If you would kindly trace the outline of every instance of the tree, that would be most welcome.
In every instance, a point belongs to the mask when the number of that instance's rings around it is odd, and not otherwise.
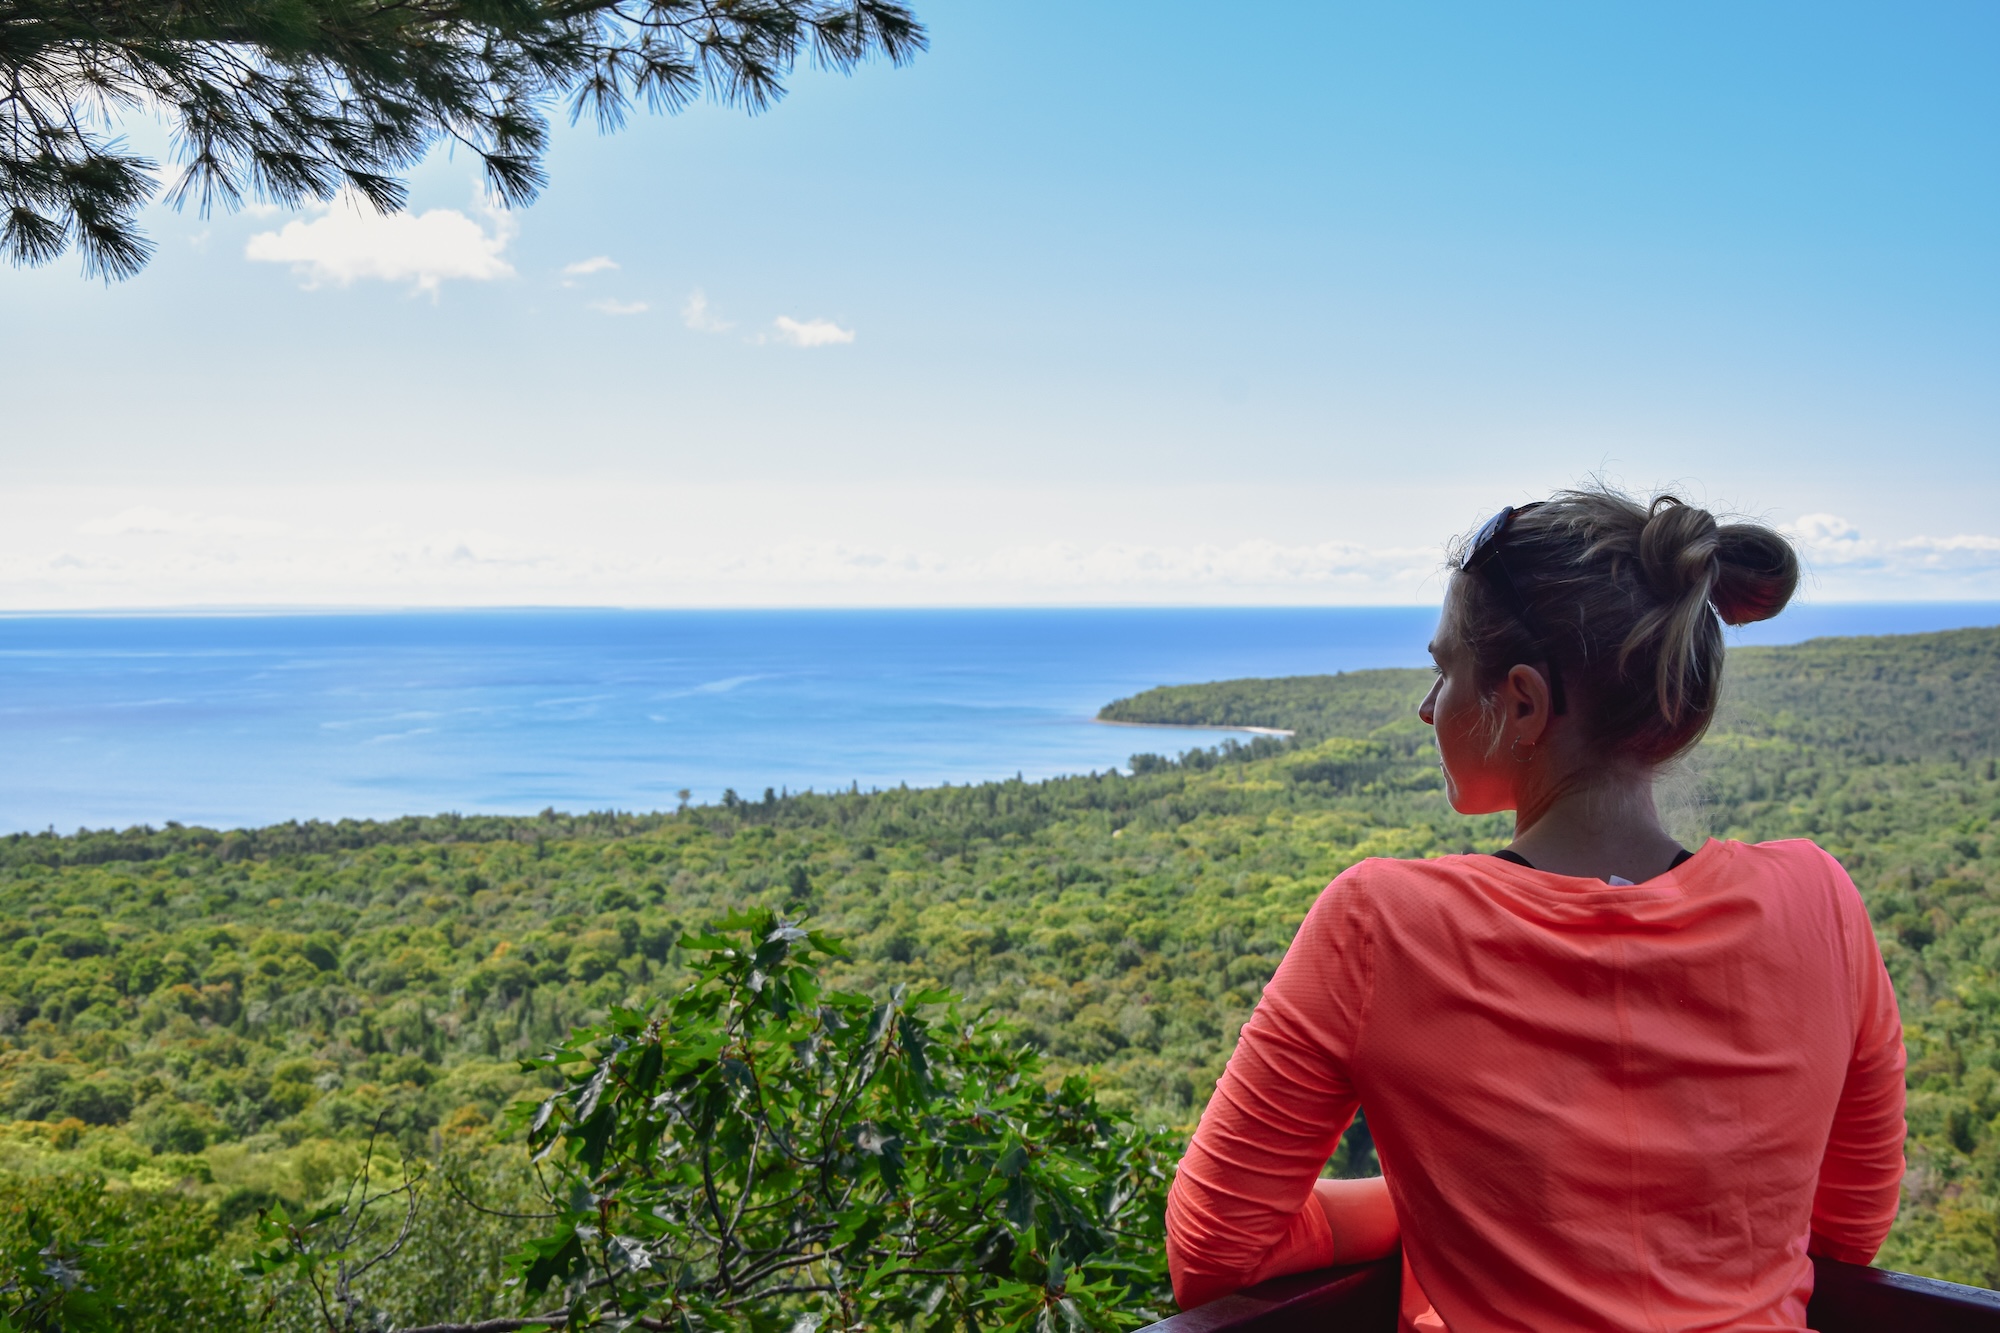
[[[182,166],[166,187],[171,203],[234,207],[248,194],[291,207],[350,189],[384,212],[402,208],[407,191],[398,176],[442,141],[476,152],[492,193],[511,205],[531,201],[543,184],[548,110],[565,103],[573,122],[588,113],[604,131],[620,126],[636,98],[655,110],[676,111],[702,95],[755,112],[773,104],[800,58],[843,72],[878,53],[901,65],[927,46],[925,31],[901,0],[0,0],[0,249],[17,265],[43,264],[76,246],[90,275],[121,279],[138,271],[153,252],[135,217],[157,190],[158,165],[130,151],[115,132],[120,113],[155,109],[171,121]]]
[[[651,1012],[615,1008],[604,1025],[578,1030],[534,1066],[561,1074],[565,1085],[533,1109],[527,1128],[553,1216],[517,1259],[526,1294],[560,1293],[560,1307],[529,1317],[575,1329],[603,1326],[719,1330],[899,1328],[1064,1333],[1123,1329],[1156,1317],[1166,1298],[1163,1225],[1170,1142],[1102,1109],[1080,1076],[1046,1087],[1036,1055],[994,1024],[966,1016],[946,991],[894,992],[882,999],[823,989],[816,964],[842,948],[827,936],[766,911],[741,913],[682,943],[697,971],[694,982]]]
[[[295,1218],[281,1204],[261,1214],[260,1238],[265,1244],[244,1267],[259,1277],[285,1276],[311,1293],[312,1306],[328,1330],[347,1333],[375,1326],[368,1318],[359,1285],[369,1272],[397,1257],[415,1229],[423,1199],[424,1170],[403,1161],[398,1183],[382,1187],[374,1179],[378,1119],[359,1173],[351,1178],[342,1199]],[[385,1228],[383,1215],[371,1212],[382,1203],[391,1205]]]
[[[0,1333],[162,1333],[195,1329],[225,1333],[249,1327],[243,1314],[249,1292],[229,1266],[214,1259],[222,1237],[215,1210],[180,1192],[119,1189],[89,1174],[0,1174]]]

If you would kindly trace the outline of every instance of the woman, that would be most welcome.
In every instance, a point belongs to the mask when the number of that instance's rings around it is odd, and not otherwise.
[[[1721,627],[1776,615],[1797,585],[1796,557],[1778,533],[1662,498],[1647,506],[1602,489],[1503,511],[1458,551],[1433,651],[1438,678],[1419,713],[1435,730],[1449,801],[1461,813],[1516,812],[1513,845],[1498,854],[1361,862],[1341,874],[1318,899],[1247,1025],[1182,1163],[1168,1203],[1168,1247],[1176,1294],[1184,1308],[1279,1274],[1380,1256],[1402,1243],[1405,1330],[1803,1329],[1814,1253],[1860,1263],[1871,1260],[1895,1215],[1903,1168],[1903,1049],[1895,1000],[1858,893],[1838,863],[1809,841],[1680,847],[1660,823],[1651,795],[1658,769],[1696,744],[1715,712],[1723,662]],[[1385,1176],[1364,1182],[1317,1179],[1357,1108],[1365,1108]]]

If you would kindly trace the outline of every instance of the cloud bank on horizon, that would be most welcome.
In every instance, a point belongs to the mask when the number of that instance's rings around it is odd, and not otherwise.
[[[871,503],[862,492],[830,497],[715,488],[594,494],[587,488],[550,486],[529,494],[453,497],[437,491],[411,493],[403,507],[354,523],[351,496],[313,503],[261,493],[179,495],[176,507],[144,503],[93,513],[89,491],[46,492],[0,534],[0,610],[345,605],[618,605],[645,606],[1108,604],[1424,604],[1439,599],[1446,530],[1400,544],[1263,537],[1240,530],[1180,541],[1113,532],[1096,541],[1060,535],[1061,524],[981,522],[962,495],[877,495],[877,514],[919,506],[966,518],[917,534],[854,518]],[[1815,512],[1784,523],[1809,568],[1805,596],[1814,600],[2000,600],[2000,536],[1973,532],[1879,540],[1834,515]],[[813,522],[814,500],[829,498],[843,522]],[[990,493],[995,509],[1022,515],[1022,498]]]

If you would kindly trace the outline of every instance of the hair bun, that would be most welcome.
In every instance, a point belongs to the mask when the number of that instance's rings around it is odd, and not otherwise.
[[[1720,618],[1730,626],[1742,625],[1771,619],[1785,607],[1796,589],[1800,574],[1799,561],[1790,543],[1780,534],[1760,524],[1729,524],[1718,528],[1717,575],[1709,596]]]
[[[1648,581],[1665,602],[1676,603],[1695,594],[1707,600],[1718,577],[1719,525],[1708,511],[1688,505],[1673,496],[1663,495],[1652,502],[1639,537],[1639,558]]]

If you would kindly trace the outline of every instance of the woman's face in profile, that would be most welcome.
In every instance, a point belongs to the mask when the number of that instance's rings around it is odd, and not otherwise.
[[[1437,628],[1429,646],[1437,677],[1419,709],[1420,718],[1435,729],[1448,800],[1455,810],[1466,815],[1514,809],[1513,773],[1506,754],[1494,752],[1489,714],[1482,704],[1471,654],[1456,633],[1454,608],[1459,578],[1454,575]]]

